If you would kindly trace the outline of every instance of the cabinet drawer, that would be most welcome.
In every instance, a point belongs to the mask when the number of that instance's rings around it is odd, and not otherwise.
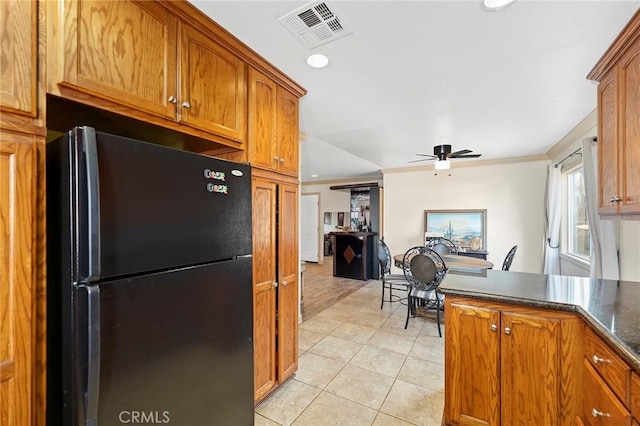
[[[630,406],[632,414],[636,421],[640,421],[640,378],[637,374],[633,373],[631,381],[631,404]]]
[[[585,369],[584,380],[585,395],[583,405],[583,418],[586,424],[594,426],[606,425],[617,426],[631,426],[631,416],[629,412],[625,407],[611,391],[607,385],[601,378],[591,365],[590,361],[586,360],[584,362]]]
[[[631,371],[628,365],[617,355],[597,336],[591,330],[587,329],[585,336],[585,357],[593,367],[601,375],[604,380],[625,405],[629,407],[629,395]]]

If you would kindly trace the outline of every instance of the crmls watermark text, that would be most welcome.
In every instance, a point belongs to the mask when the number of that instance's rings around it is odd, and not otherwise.
[[[149,412],[141,411],[122,411],[119,415],[119,421],[124,424],[165,424],[170,423],[170,411],[147,411]]]

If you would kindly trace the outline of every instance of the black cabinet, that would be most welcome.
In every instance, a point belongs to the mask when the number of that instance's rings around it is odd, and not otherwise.
[[[379,278],[379,266],[377,257],[376,244],[377,233],[353,232],[330,232],[333,243],[333,275],[337,277],[341,277],[365,280]]]

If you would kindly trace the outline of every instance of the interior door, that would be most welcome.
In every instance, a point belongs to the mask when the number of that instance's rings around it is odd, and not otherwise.
[[[319,262],[319,221],[318,217],[319,213],[319,194],[303,194],[300,199],[300,228],[301,260],[311,262]]]

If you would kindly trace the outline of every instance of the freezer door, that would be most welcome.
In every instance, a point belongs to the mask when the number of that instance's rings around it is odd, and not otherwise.
[[[64,177],[47,188],[53,191],[71,191],[68,200],[74,235],[73,241],[78,268],[77,281],[94,282],[103,279],[214,261],[251,253],[251,179],[249,166],[99,132],[87,127],[79,127],[57,142],[58,149],[70,151],[57,157],[69,159],[69,173],[58,173]],[[68,175],[72,182],[71,186],[64,178]]]
[[[74,373],[80,377],[72,381],[82,388],[74,390],[76,413],[84,411],[87,419],[94,419],[101,425],[136,423],[161,423],[175,425],[253,425],[253,366],[251,257],[230,261],[94,285],[99,295],[99,321],[91,320],[91,314],[96,312],[96,306],[91,304],[91,294],[83,288],[78,289],[77,357],[79,361]],[[99,377],[91,377],[91,371],[97,369]],[[91,354],[97,345],[99,354]],[[98,335],[99,342],[91,341]]]

